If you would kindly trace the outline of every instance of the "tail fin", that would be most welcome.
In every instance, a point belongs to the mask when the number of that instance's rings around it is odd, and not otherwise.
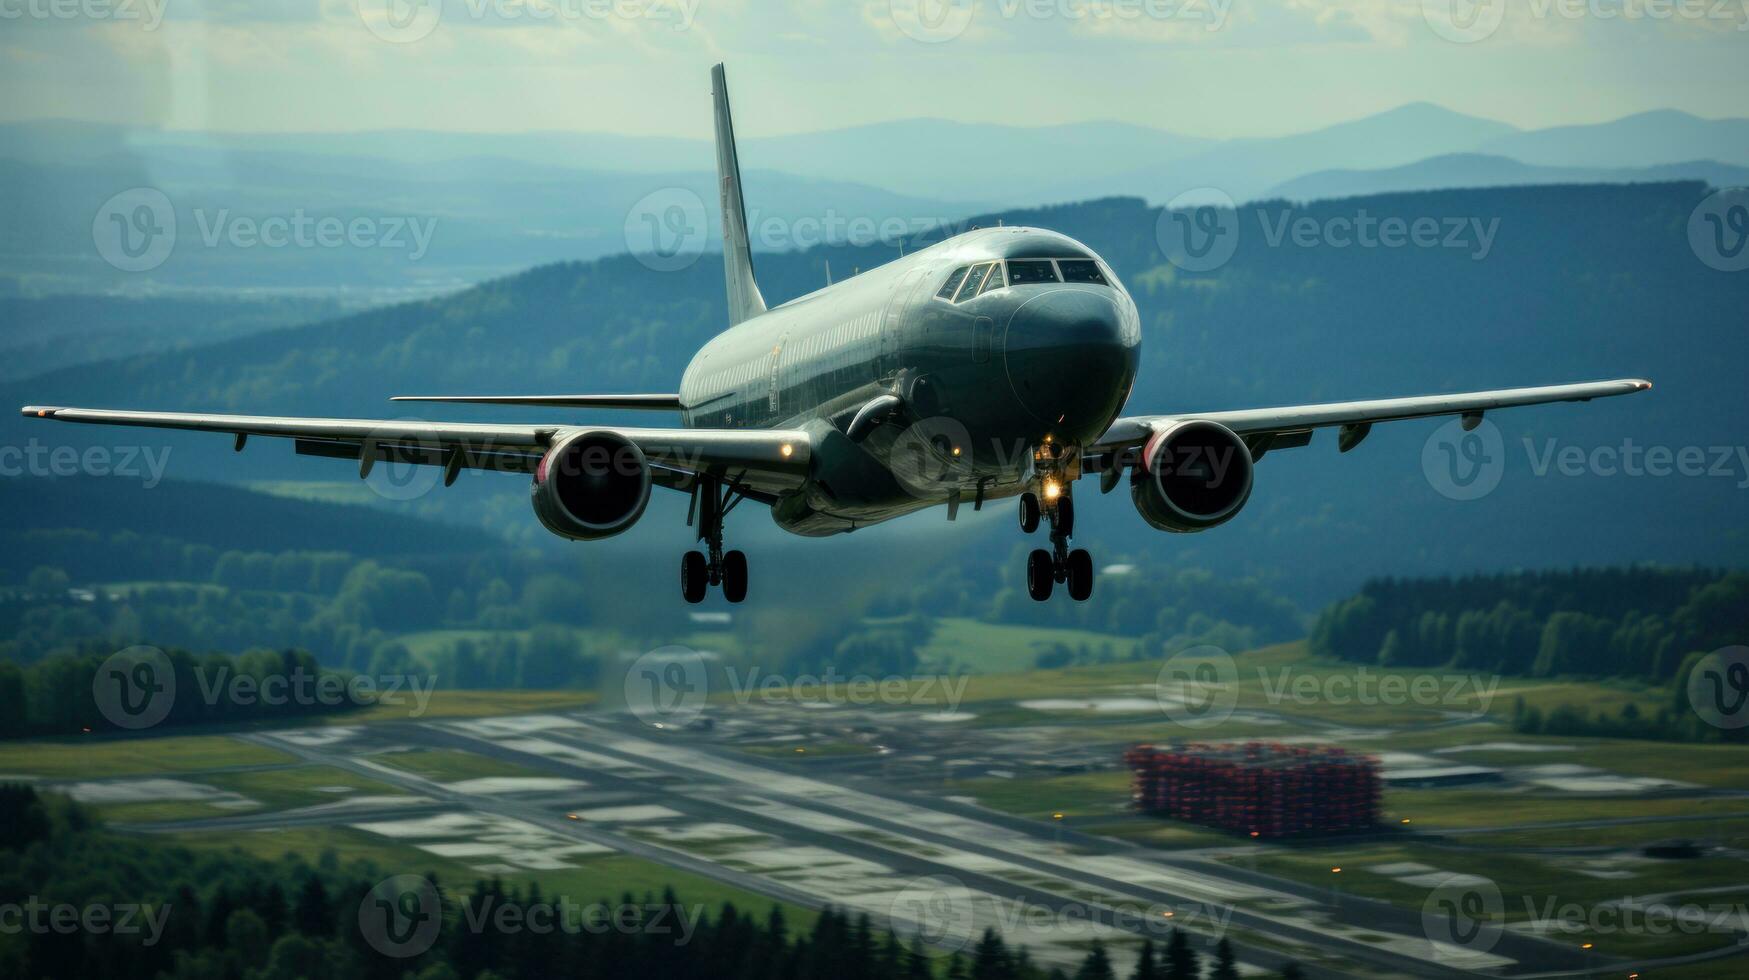
[[[730,323],[734,325],[764,313],[766,306],[755,279],[750,250],[750,238],[747,225],[741,179],[731,117],[724,67],[719,63],[712,70],[717,162],[722,218],[725,273]]]

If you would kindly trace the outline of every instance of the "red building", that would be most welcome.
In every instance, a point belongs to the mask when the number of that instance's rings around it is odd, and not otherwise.
[[[1377,825],[1382,787],[1378,759],[1333,746],[1307,746],[1253,742],[1224,744],[1195,743],[1163,747],[1142,744],[1125,752],[1125,761],[1133,773],[1133,797],[1142,811],[1264,838],[1363,830]]]

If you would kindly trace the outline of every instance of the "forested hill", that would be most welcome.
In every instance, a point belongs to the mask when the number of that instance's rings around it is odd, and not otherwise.
[[[1144,359],[1130,411],[1201,410],[1629,376],[1653,377],[1656,391],[1629,399],[1497,414],[1506,460],[1500,488],[1480,500],[1455,501],[1437,492],[1421,463],[1432,422],[1381,426],[1358,451],[1338,457],[1329,439],[1264,461],[1250,506],[1234,523],[1207,534],[1146,539],[1187,565],[1278,576],[1308,599],[1327,602],[1371,575],[1642,561],[1740,563],[1749,529],[1742,473],[1660,477],[1563,473],[1538,464],[1551,444],[1587,453],[1622,446],[1739,446],[1749,395],[1737,376],[1749,350],[1741,313],[1749,304],[1749,274],[1720,272],[1700,262],[1686,235],[1690,216],[1708,189],[1697,183],[1437,191],[1294,205],[1279,201],[1242,208],[1233,258],[1209,272],[1187,273],[1169,263],[1159,241],[1160,213],[1135,199],[1117,198],[983,218],[1050,227],[1082,239],[1109,259],[1136,295],[1144,317]],[[455,295],[197,348],[73,369],[1,388],[13,401],[175,409],[382,416],[395,392],[672,390],[690,353],[725,322],[720,259],[709,253],[679,272],[656,272],[632,256],[543,267]],[[827,273],[872,267],[897,255],[897,245],[758,255],[763,292],[774,303],[819,288]],[[210,437],[152,435],[178,447],[169,473],[176,478],[337,477],[283,454],[236,457]],[[1437,246],[1361,246],[1335,230],[1389,217],[1433,220],[1441,229]],[[1137,518],[1120,494],[1083,510],[1083,537],[1137,547]],[[50,433],[11,417],[4,443],[40,438],[82,446],[105,436],[60,426]],[[429,408],[435,418],[514,418],[531,412]],[[446,493],[440,506],[477,508],[477,500]],[[522,486],[506,479],[488,493],[519,496]]]

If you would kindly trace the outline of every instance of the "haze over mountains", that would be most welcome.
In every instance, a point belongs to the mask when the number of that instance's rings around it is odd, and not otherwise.
[[[691,139],[552,132],[481,134],[416,131],[262,134],[190,133],[60,121],[0,125],[0,175],[14,191],[0,206],[0,288],[37,294],[102,290],[349,290],[355,304],[434,294],[545,262],[602,256],[638,248],[644,208],[691,201],[704,241],[717,238],[713,160],[705,131]],[[1528,131],[1421,102],[1319,130],[1274,138],[1212,141],[1112,121],[1028,128],[910,119],[826,132],[742,139],[750,207],[777,230],[755,248],[775,252],[855,236],[849,225],[916,228],[1021,207],[1124,194],[1163,204],[1187,190],[1213,188],[1240,202],[1278,195],[1304,200],[1399,190],[1532,183],[1689,179],[1739,183],[1749,162],[1749,119],[1706,120],[1675,111],[1644,113],[1601,124]],[[92,218],[112,195],[138,186],[164,190],[177,212],[176,248],[167,261],[147,272],[123,273],[104,263],[92,245]],[[335,248],[236,246],[230,234],[237,224],[296,214],[405,222],[431,230],[424,248],[407,235],[399,247]]]

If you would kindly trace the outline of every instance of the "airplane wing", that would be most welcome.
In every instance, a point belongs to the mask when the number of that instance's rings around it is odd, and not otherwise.
[[[620,394],[616,395],[574,395],[446,396],[394,396],[389,400],[399,402],[436,402],[508,405],[626,410],[678,411],[683,409],[678,394]]]
[[[639,446],[654,468],[653,482],[676,489],[690,490],[696,475],[706,474],[723,480],[755,499],[775,499],[775,494],[800,486],[807,473],[812,446],[807,432],[796,430],[671,429],[547,424],[538,425],[280,417],[28,406],[21,410],[24,416],[67,422],[206,431],[233,434],[238,452],[250,436],[291,438],[298,454],[360,460],[360,476],[367,476],[376,461],[389,461],[444,466],[446,486],[463,468],[532,473],[550,446],[577,432],[607,430],[618,434]]]
[[[1426,417],[1457,415],[1463,417],[1467,428],[1476,425],[1487,410],[1624,395],[1651,389],[1651,382],[1641,379],[1622,379],[1596,382],[1463,393],[1259,409],[1127,417],[1118,419],[1088,452],[1113,453],[1141,445],[1157,430],[1176,422],[1193,419],[1217,422],[1245,438],[1257,458],[1268,450],[1305,446],[1315,428],[1341,426],[1338,444],[1343,453],[1357,446],[1375,423]]]

